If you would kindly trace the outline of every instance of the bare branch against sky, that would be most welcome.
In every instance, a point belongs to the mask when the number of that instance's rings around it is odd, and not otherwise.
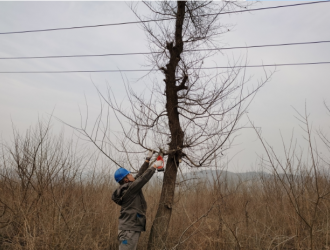
[[[18,74],[0,75],[0,96],[1,136],[5,139],[11,139],[11,127],[12,121],[19,130],[25,130],[37,121],[38,116],[46,116],[54,111],[54,115],[71,124],[78,124],[80,120],[79,107],[85,104],[84,93],[88,101],[91,116],[96,116],[98,108],[98,97],[92,81],[102,90],[108,82],[118,99],[125,100],[125,87],[120,73],[76,73],[74,74],[37,74],[22,75]],[[327,119],[322,101],[329,101],[330,86],[328,80],[330,76],[329,65],[308,65],[304,66],[270,68],[277,71],[271,80],[258,94],[249,108],[249,117],[253,120],[255,125],[262,128],[263,136],[280,148],[281,142],[278,130],[281,130],[283,135],[290,134],[297,123],[294,117],[295,111],[290,107],[303,108],[306,100],[315,127],[323,126]],[[326,3],[287,8],[266,10],[247,13],[225,15],[220,18],[223,24],[232,26],[218,41],[222,47],[242,47],[263,44],[275,44],[330,40],[328,33],[330,22],[328,16],[330,5]],[[16,57],[85,54],[125,53],[148,50],[149,45],[143,32],[137,25],[122,26],[21,34],[2,35],[0,42],[0,57]],[[136,17],[124,2],[0,2],[0,32],[40,29],[56,27],[68,27],[132,21],[136,21]],[[254,49],[225,50],[204,62],[203,67],[211,67],[233,65],[237,58],[250,65],[330,61],[330,46],[327,42],[322,44],[270,47]],[[19,60],[0,60],[1,71],[49,71],[123,69],[145,69],[150,67],[144,55],[131,56]],[[242,172],[248,170],[255,164],[256,152],[262,152],[261,148],[252,129],[248,128],[241,131],[234,147],[225,154],[229,158],[240,152],[229,164],[230,170]],[[150,88],[149,83],[156,79],[161,80],[161,73],[149,75],[137,82],[146,72],[136,72],[123,75],[130,83],[133,90]],[[292,2],[266,1],[258,3],[253,7],[257,8],[298,3]],[[264,73],[263,68],[251,69],[246,70],[246,75],[259,80]],[[139,9],[140,14],[148,16],[149,10],[141,5]],[[111,123],[111,129],[116,130],[118,125]],[[63,125],[55,123],[57,129]]]

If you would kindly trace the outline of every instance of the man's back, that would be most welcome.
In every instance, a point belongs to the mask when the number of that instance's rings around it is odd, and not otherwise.
[[[119,246],[119,250],[136,250],[141,231],[145,231],[146,227],[146,215],[147,205],[142,190],[143,186],[148,182],[155,172],[156,168],[163,168],[164,161],[157,160],[153,165],[149,167],[149,161],[153,154],[153,151],[149,151],[146,160],[139,170],[139,171],[135,178],[131,175],[129,171],[123,168],[117,169],[114,176],[116,181],[121,185],[113,192],[112,199],[115,203],[121,206],[120,217],[119,215],[118,238],[120,242]]]
[[[112,200],[116,203],[121,206],[121,209],[119,219],[119,230],[145,231],[147,205],[142,191],[143,186],[148,182],[155,172],[155,168],[152,167],[148,168],[149,165],[146,161],[141,167],[139,172],[134,182],[129,182],[119,186],[114,192],[112,196]]]
[[[118,229],[122,230],[145,231],[145,217],[147,206],[143,193],[141,189],[134,193],[130,193],[130,187],[133,182],[129,182],[131,183],[126,183],[117,188],[117,190],[113,193],[112,198],[117,204],[121,206]]]

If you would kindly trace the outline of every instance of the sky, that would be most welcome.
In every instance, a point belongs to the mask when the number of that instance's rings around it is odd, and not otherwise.
[[[79,107],[84,109],[86,96],[91,115],[96,115],[99,108],[98,96],[93,83],[102,90],[109,83],[119,101],[125,98],[122,75],[118,73],[75,73],[73,74],[0,74],[0,134],[3,140],[10,141],[12,137],[12,125],[22,132],[37,123],[39,117],[47,118],[51,114],[67,123],[74,125],[80,125]],[[270,81],[265,84],[257,94],[250,106],[248,115],[255,125],[261,129],[262,135],[278,152],[282,152],[281,132],[285,142],[289,143],[293,131],[300,145],[304,148],[303,132],[296,117],[296,110],[303,113],[306,105],[313,127],[329,132],[329,117],[324,106],[324,102],[330,103],[329,97],[330,89],[330,64],[318,65],[278,67],[266,68],[274,73]],[[322,3],[295,7],[259,11],[222,16],[220,20],[225,24],[232,25],[229,32],[219,37],[220,46],[227,47],[319,41],[329,40],[330,21],[329,17],[330,3]],[[148,41],[141,27],[135,24],[116,26],[46,32],[0,35],[0,57],[119,53],[148,51]],[[17,31],[137,21],[129,7],[129,3],[121,2],[0,2],[0,32]],[[249,65],[315,62],[330,61],[330,43],[321,44],[262,48],[254,49],[228,50],[209,61],[210,65],[226,66],[231,58],[244,58]],[[147,62],[144,56],[106,57],[16,60],[0,60],[0,71],[50,71],[73,70],[130,69],[144,69]],[[261,144],[252,128],[247,128],[240,131],[233,146],[226,154],[224,161],[228,161],[228,171],[243,172],[253,170],[257,167],[258,156],[264,154]],[[151,84],[147,77],[137,82],[143,73],[131,72],[123,75],[135,89],[142,89]],[[255,8],[300,3],[300,1],[262,1],[251,7]],[[264,75],[263,68],[246,70],[252,82],[258,82]],[[65,127],[66,131],[71,130],[55,119],[52,123],[55,132]],[[139,3],[138,8],[139,13],[149,15],[148,10]],[[243,117],[242,123],[247,122],[247,118]]]

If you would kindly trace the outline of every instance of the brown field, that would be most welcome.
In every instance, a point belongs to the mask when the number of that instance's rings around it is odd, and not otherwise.
[[[167,249],[320,249],[329,249],[329,202],[330,182],[329,175],[321,174],[320,167],[312,162],[308,165],[298,161],[293,168],[289,163],[282,169],[284,174],[277,174],[274,167],[273,174],[266,177],[261,176],[249,181],[231,182],[220,177],[222,173],[219,169],[212,182],[197,180],[178,183],[169,234],[166,243]],[[82,166],[91,166],[91,161],[86,163],[72,147],[66,146],[61,138],[54,138],[45,133],[31,132],[23,137],[16,135],[13,145],[3,146],[0,177],[0,249],[118,249],[117,234],[117,220],[120,209],[110,198],[116,186],[112,176],[105,172],[87,176],[81,174]],[[144,191],[148,204],[147,225],[148,231],[142,234],[138,249],[146,249],[149,231],[158,205],[161,185],[159,181],[148,184]]]

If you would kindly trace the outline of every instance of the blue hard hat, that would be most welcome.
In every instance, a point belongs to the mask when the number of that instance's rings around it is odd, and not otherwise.
[[[131,172],[123,168],[119,168],[118,171],[117,169],[114,175],[116,182],[119,182],[126,176]]]

